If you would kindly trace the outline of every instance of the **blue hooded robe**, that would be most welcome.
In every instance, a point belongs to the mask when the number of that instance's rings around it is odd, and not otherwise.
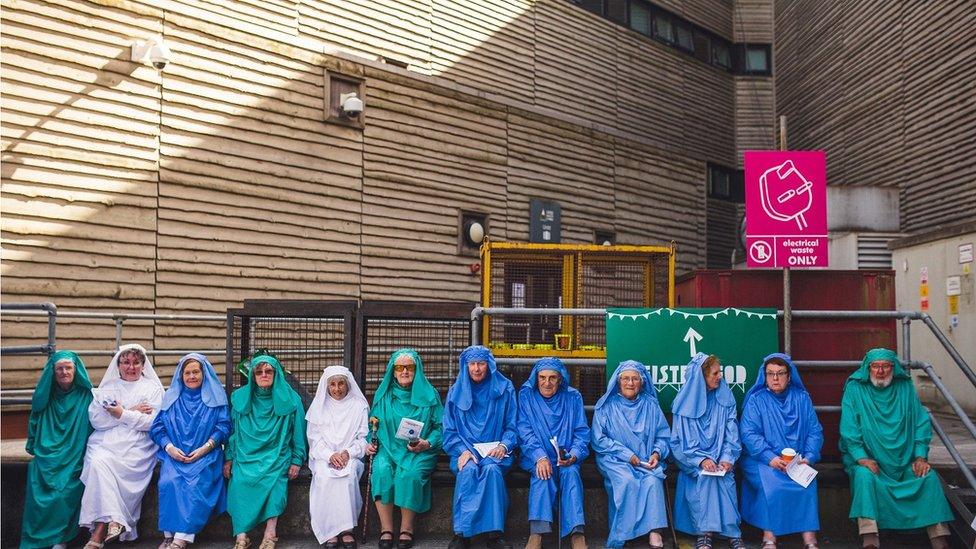
[[[203,354],[191,353],[179,360],[170,388],[164,394],[160,410],[150,429],[150,437],[159,447],[158,457],[161,464],[158,483],[159,501],[158,529],[164,532],[194,534],[202,530],[210,518],[224,512],[226,505],[226,489],[223,474],[224,454],[221,446],[228,438],[231,431],[230,411],[224,388],[208,359]],[[172,444],[187,455],[204,445],[211,438],[216,445],[214,449],[192,463],[177,462],[165,452],[166,445]],[[201,364],[203,382],[200,388],[193,390],[186,387],[182,379],[184,365],[192,359]]]
[[[669,454],[670,430],[659,404],[653,382],[645,366],[635,361],[621,362],[609,380],[606,392],[596,405],[593,421],[592,442],[598,467],[602,473],[608,498],[610,530],[605,547],[612,548],[623,547],[626,541],[667,526],[664,491],[665,461]],[[639,372],[642,380],[641,390],[633,401],[619,393],[619,376],[626,371]],[[635,455],[644,463],[656,452],[661,458],[654,469],[631,465],[630,458]]]
[[[521,452],[520,466],[531,474],[529,493],[529,521],[553,522],[553,510],[558,489],[560,509],[560,537],[564,537],[574,531],[580,531],[585,522],[583,504],[583,490],[579,464],[589,455],[590,430],[587,425],[582,396],[577,390],[569,385],[569,375],[562,361],[556,358],[544,358],[536,362],[527,380],[520,389],[518,403],[518,429]],[[560,376],[557,392],[547,399],[542,396],[537,387],[538,373],[544,370],[556,371]],[[573,465],[557,466],[558,461],[555,449],[549,440],[556,436],[559,447],[577,458]],[[546,457],[553,468],[553,476],[546,480],[536,477],[536,462]],[[557,485],[556,474],[560,475]]]
[[[775,353],[764,359],[755,383],[745,397],[740,426],[740,430],[745,456],[741,463],[744,476],[741,495],[742,517],[746,522],[777,535],[819,530],[817,487],[816,478],[806,489],[792,480],[786,474],[770,466],[769,462],[780,454],[783,448],[793,448],[812,464],[819,461],[823,440],[823,431],[813,407],[813,403],[801,380],[797,369],[788,355]],[[766,386],[766,363],[773,358],[780,358],[789,365],[790,384],[778,396]]]
[[[695,535],[712,532],[731,538],[741,538],[733,469],[721,477],[701,475],[701,462],[708,457],[718,464],[722,462],[735,463],[741,451],[736,415],[735,399],[723,376],[717,389],[708,391],[701,366],[709,356],[699,352],[685,368],[685,381],[672,404],[673,422],[671,437],[671,450],[680,470],[677,482],[674,520],[676,529]]]
[[[513,462],[512,452],[517,446],[515,389],[510,380],[500,373],[490,350],[482,346],[470,346],[459,355],[460,374],[447,395],[443,420],[443,448],[450,457],[450,467],[457,477],[453,501],[453,526],[456,533],[466,538],[485,532],[503,531],[509,501],[504,476]],[[481,457],[473,444],[496,441],[504,445],[508,452],[504,458]],[[480,384],[472,382],[468,370],[468,362],[486,360],[490,368],[486,377]],[[466,450],[471,451],[477,461],[471,460],[459,472],[456,459]]]

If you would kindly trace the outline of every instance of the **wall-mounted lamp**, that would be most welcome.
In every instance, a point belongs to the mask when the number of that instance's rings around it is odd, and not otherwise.
[[[148,64],[161,71],[165,69],[170,62],[172,57],[172,53],[168,46],[164,43],[161,36],[154,36],[144,41],[137,41],[133,43],[131,47],[130,60],[137,63]]]
[[[459,255],[479,256],[480,252],[480,248],[488,232],[488,214],[470,211],[459,211],[458,238],[458,251]]]
[[[359,98],[356,92],[345,93],[340,94],[339,103],[339,111],[341,115],[347,118],[355,118],[362,114],[365,106],[363,100]]]

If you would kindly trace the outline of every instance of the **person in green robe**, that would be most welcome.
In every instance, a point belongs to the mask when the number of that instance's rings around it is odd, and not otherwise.
[[[372,491],[381,524],[380,549],[390,549],[393,545],[393,506],[401,507],[401,523],[397,543],[398,549],[409,549],[413,544],[414,521],[416,514],[428,511],[431,505],[431,492],[430,475],[436,464],[437,456],[441,451],[443,406],[438,393],[425,376],[421,357],[413,349],[400,349],[392,354],[388,362],[385,374],[374,396],[371,417],[379,418],[377,438],[368,450],[376,453],[373,464]],[[424,424],[415,435],[406,439],[395,436],[404,417]]]
[[[88,408],[93,398],[92,385],[83,362],[78,355],[70,351],[58,351],[50,356],[45,365],[32,398],[26,451],[34,457],[28,465],[26,495],[23,516],[20,549],[53,547],[61,549],[77,536],[81,502],[84,486],[80,480],[88,436],[92,431],[88,413]]]
[[[276,358],[268,355],[257,355],[250,361],[248,383],[231,393],[231,400],[234,429],[225,451],[224,475],[229,479],[227,512],[231,515],[233,531],[236,537],[234,549],[247,549],[252,545],[246,533],[263,521],[267,520],[260,549],[273,549],[277,541],[277,518],[286,508],[288,480],[296,478],[307,454],[305,411],[300,397],[288,384],[282,366]]]
[[[936,475],[932,473],[927,458],[932,432],[930,420],[918,397],[910,375],[903,368],[895,352],[885,349],[872,349],[865,356],[860,367],[846,381],[841,405],[840,444],[845,469],[851,480],[852,503],[849,517],[857,520],[863,547],[877,548],[879,544],[879,529],[904,529],[927,528],[932,547],[937,549],[948,548],[949,531],[944,522],[952,520],[953,516]]]

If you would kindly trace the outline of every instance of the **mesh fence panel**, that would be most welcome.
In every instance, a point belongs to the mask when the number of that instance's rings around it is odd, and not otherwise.
[[[646,254],[638,257],[623,259],[607,256],[592,255],[581,258],[577,286],[577,307],[586,308],[643,307],[667,307],[669,303],[668,270],[669,265],[667,254]],[[575,327],[575,340],[579,346],[602,346],[606,345],[605,319],[601,317],[583,316],[576,319]]]
[[[530,260],[514,258],[493,259],[491,275],[491,306],[502,307],[560,307],[563,301],[563,260],[560,256]],[[522,346],[527,345],[553,345],[553,335],[561,332],[561,318],[553,316],[506,315],[491,319],[489,340]]]
[[[314,396],[320,376],[326,367],[336,365],[343,365],[345,333],[343,318],[255,317],[250,319],[249,347],[253,352],[260,349],[265,349],[278,358],[285,370],[293,375],[310,396]]]
[[[408,347],[417,351],[423,362],[425,375],[443,398],[457,374],[458,356],[470,343],[470,322],[465,319],[416,319],[394,318],[365,318],[364,323],[364,377],[362,388],[367,397],[371,399],[384,375],[389,357],[399,348]]]

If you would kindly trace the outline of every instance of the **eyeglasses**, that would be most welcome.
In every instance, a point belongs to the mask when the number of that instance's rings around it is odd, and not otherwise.
[[[766,374],[767,377],[776,378],[784,377],[788,377],[790,372],[786,371],[767,371]]]
[[[887,370],[893,368],[893,364],[889,362],[876,362],[868,365],[872,370],[881,371]]]
[[[263,369],[256,369],[254,372],[255,376],[261,376],[274,375],[274,369],[272,368],[267,368]]]
[[[406,365],[398,364],[394,364],[394,372],[398,373],[404,371],[411,371],[411,372],[415,371],[416,366],[414,364]]]

